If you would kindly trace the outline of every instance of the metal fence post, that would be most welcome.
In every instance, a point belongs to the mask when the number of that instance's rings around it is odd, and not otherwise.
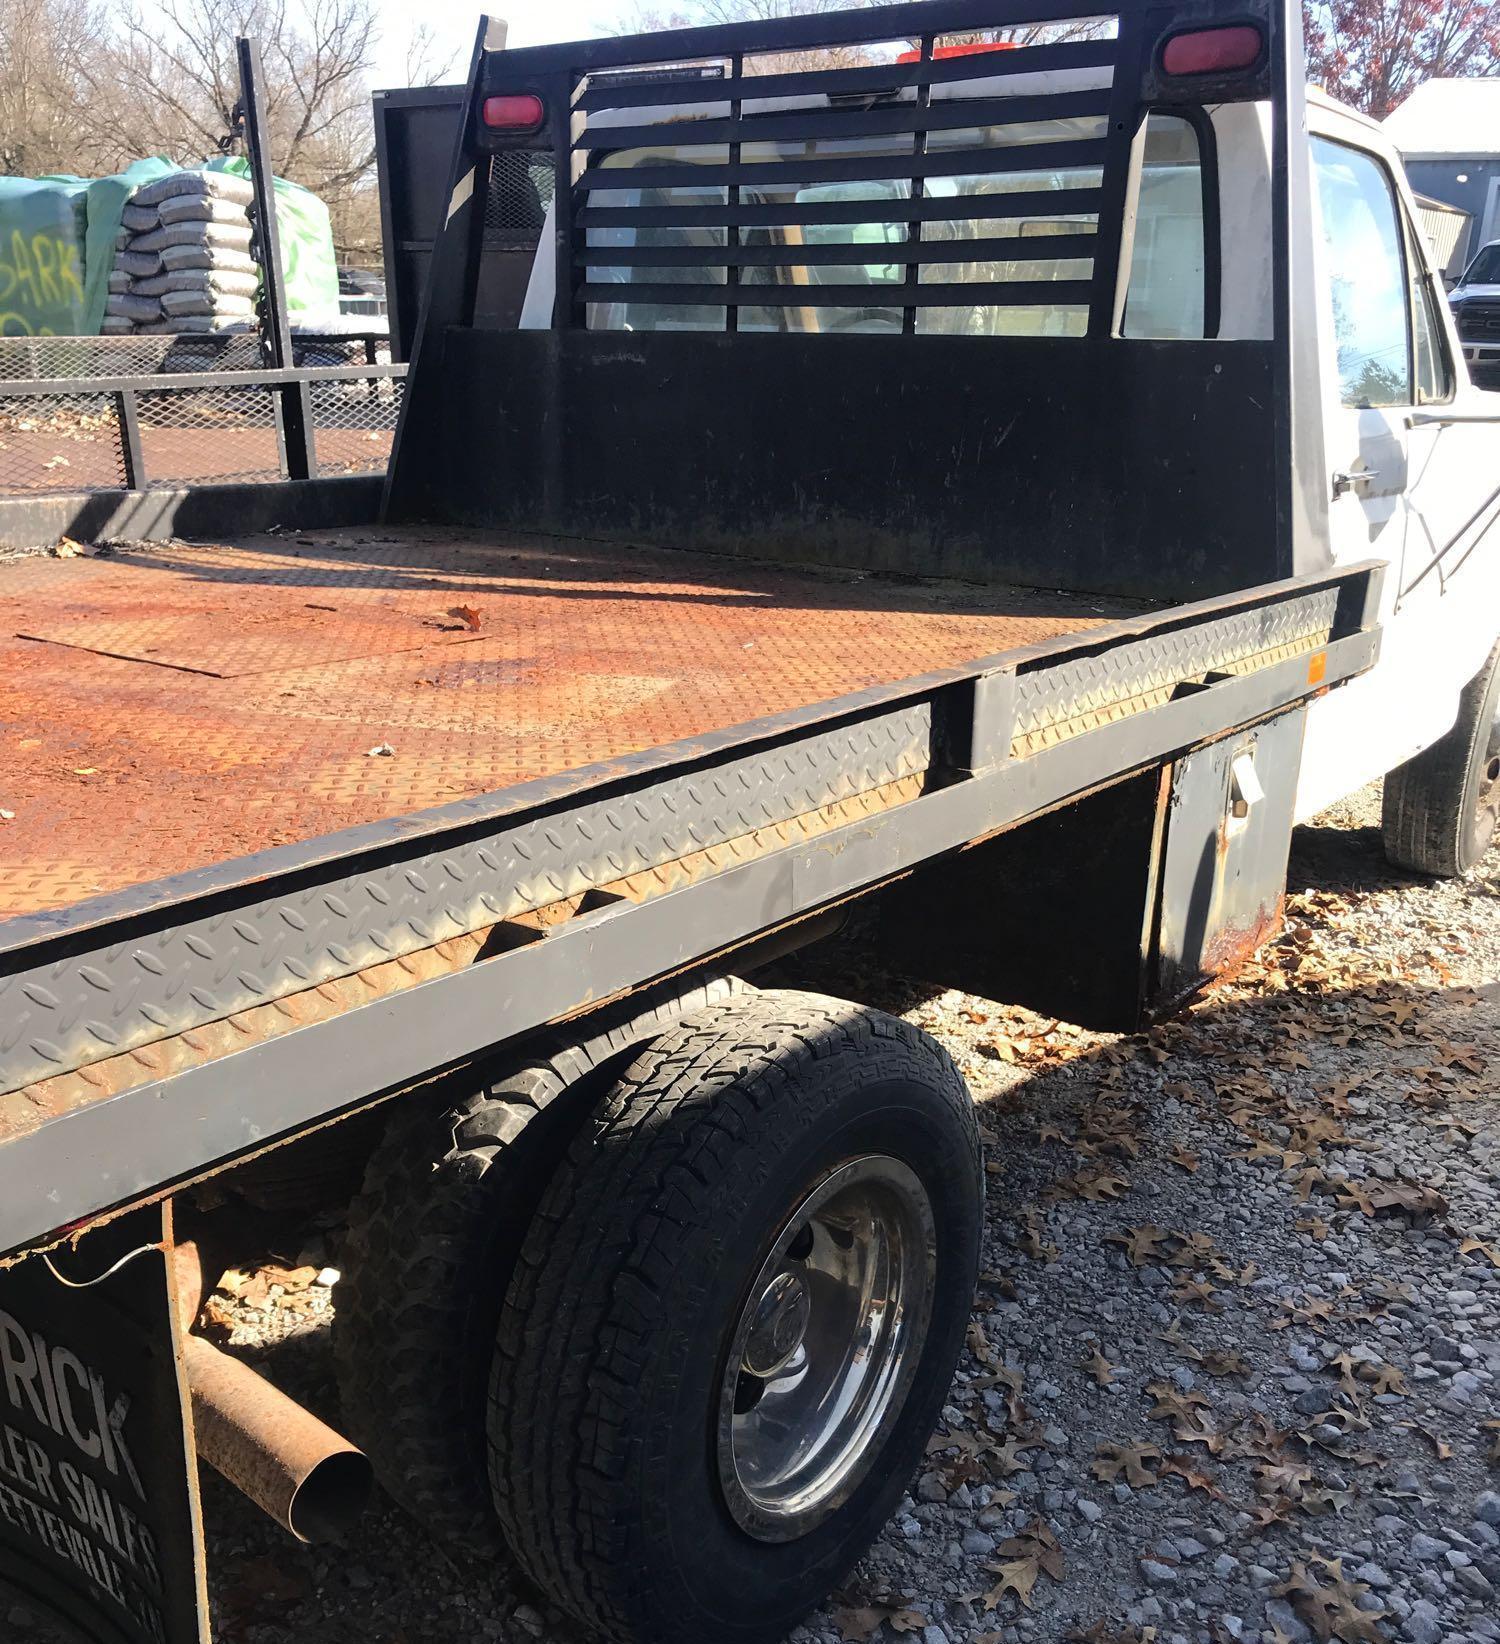
[[[268,364],[279,371],[294,365],[279,235],[272,164],[262,91],[263,75],[258,45],[247,37],[237,37],[236,45],[247,146],[254,189],[255,237],[261,260],[261,344]],[[306,384],[293,383],[277,389],[279,433],[285,452],[284,466],[288,479],[305,479],[317,473],[310,393]]]
[[[117,420],[120,434],[125,486],[127,490],[143,489],[147,482],[139,419],[138,395],[134,390],[124,389],[114,395]]]

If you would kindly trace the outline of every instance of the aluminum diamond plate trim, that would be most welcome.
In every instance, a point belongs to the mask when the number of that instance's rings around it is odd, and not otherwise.
[[[553,812],[486,835],[195,920],[173,921],[137,940],[77,954],[0,978],[0,1091],[6,1091],[197,1027],[700,852],[914,775],[929,767],[932,744],[932,706],[922,701],[625,794]]]
[[[1097,655],[1019,675],[1017,683],[1017,705],[1011,752],[1020,757],[1102,724],[1165,701],[1176,686],[1214,672],[1244,672],[1314,649],[1330,640],[1338,603],[1337,588],[1326,589],[1111,648]]]

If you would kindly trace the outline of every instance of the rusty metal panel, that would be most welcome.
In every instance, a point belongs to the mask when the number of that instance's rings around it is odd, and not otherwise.
[[[1215,978],[1232,972],[1280,925],[1306,710],[1300,707],[1188,755],[1174,765],[1163,867],[1153,1009],[1161,1015]]]
[[[1088,629],[1136,609],[1121,602],[743,565],[718,558],[533,536],[483,539],[434,531],[395,538],[261,539],[244,546],[162,544],[108,558],[16,560],[0,580],[0,804],[14,815],[0,826],[0,918],[64,908],[93,896],[632,755]]]

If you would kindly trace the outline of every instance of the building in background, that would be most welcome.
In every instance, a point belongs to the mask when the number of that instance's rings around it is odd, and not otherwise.
[[[1466,212],[1470,219],[1467,235],[1460,235],[1444,271],[1456,275],[1483,245],[1500,238],[1500,78],[1472,79],[1436,78],[1423,83],[1383,124],[1402,154],[1412,189],[1419,195]]]

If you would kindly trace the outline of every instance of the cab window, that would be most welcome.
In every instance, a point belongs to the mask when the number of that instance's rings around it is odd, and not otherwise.
[[[1147,117],[1129,275],[1120,333],[1127,338],[1200,339],[1205,335],[1205,255],[1204,184],[1198,134],[1183,117],[1152,112]]]
[[[1415,403],[1420,404],[1442,403],[1453,399],[1455,377],[1432,282],[1418,253],[1415,234],[1408,220],[1407,225],[1408,266],[1411,271],[1411,298],[1415,368]]]
[[[1330,294],[1341,402],[1348,407],[1385,407],[1413,403],[1412,336],[1408,303],[1409,284],[1395,196],[1386,170],[1373,155],[1317,136],[1311,140],[1324,251],[1324,275]]]

